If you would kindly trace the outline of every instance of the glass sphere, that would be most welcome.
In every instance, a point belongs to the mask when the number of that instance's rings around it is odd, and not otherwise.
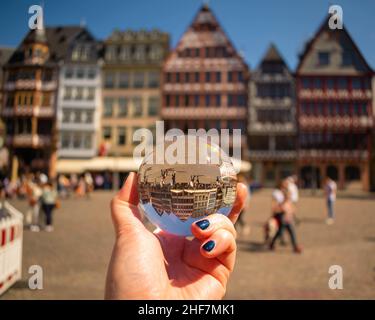
[[[138,176],[138,188],[141,208],[152,224],[167,232],[182,236],[190,236],[192,223],[214,213],[229,215],[236,196],[237,175],[230,158],[220,147],[203,139],[194,136],[191,141],[184,135],[185,140],[176,147],[177,142],[171,142],[155,146],[145,157],[139,169]]]

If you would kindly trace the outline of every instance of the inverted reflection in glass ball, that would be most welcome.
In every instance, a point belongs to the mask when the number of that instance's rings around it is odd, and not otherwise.
[[[185,142],[186,151],[178,163],[170,164],[172,162],[164,158],[164,163],[160,164],[156,162],[156,148],[146,156],[141,165],[138,174],[138,187],[140,199],[140,206],[151,223],[163,230],[173,234],[184,236],[190,236],[192,223],[214,213],[229,214],[236,197],[236,189],[237,179],[235,170],[229,157],[216,145],[200,141],[199,146],[193,146],[196,150],[191,150],[192,146]],[[208,153],[204,161],[192,161],[192,153],[197,155],[202,151]],[[165,150],[167,154],[168,145]]]

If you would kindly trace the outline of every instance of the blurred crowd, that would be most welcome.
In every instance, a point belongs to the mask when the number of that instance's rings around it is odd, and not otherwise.
[[[271,210],[271,215],[264,225],[264,234],[265,236],[264,243],[271,251],[275,250],[277,242],[283,246],[287,245],[284,234],[288,233],[294,253],[302,253],[302,248],[297,241],[296,226],[300,224],[300,220],[297,215],[299,198],[298,178],[295,174],[279,181],[272,193]],[[337,185],[335,181],[329,177],[327,177],[324,184],[324,197],[326,202],[327,212],[327,216],[326,221],[327,225],[332,225],[335,219],[334,206],[336,199]],[[247,200],[244,211],[240,216],[236,224],[236,228],[242,236],[247,236],[250,232],[250,228],[249,224],[245,222],[244,215],[251,205]],[[240,182],[247,183],[246,179],[240,176],[239,179]],[[251,184],[248,183],[250,192],[252,191]]]
[[[0,178],[0,186],[1,200],[18,198],[28,201],[28,209],[24,215],[24,225],[34,232],[39,232],[43,225],[43,229],[48,232],[53,231],[53,216],[54,210],[59,208],[61,205],[60,199],[65,199],[73,196],[90,198],[90,195],[94,189],[112,189],[112,182],[109,174],[99,174],[93,175],[89,172],[79,175],[75,174],[67,175],[61,174],[55,179],[50,179],[47,174],[40,172],[22,174],[14,182],[8,177]]]

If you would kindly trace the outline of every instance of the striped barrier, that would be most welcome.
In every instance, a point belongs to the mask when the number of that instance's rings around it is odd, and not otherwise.
[[[0,208],[3,206],[10,215],[10,217],[0,219],[0,295],[2,294],[17,281],[21,279],[22,267],[22,251],[23,229],[23,215],[6,201],[4,204],[0,204]]]

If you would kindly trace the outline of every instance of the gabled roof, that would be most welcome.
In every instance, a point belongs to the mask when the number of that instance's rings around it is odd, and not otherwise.
[[[331,16],[327,15],[322,22],[314,36],[306,43],[302,52],[299,56],[299,60],[298,65],[296,69],[296,74],[298,74],[306,57],[312,49],[314,44],[322,33],[326,31],[330,32],[335,33],[343,32],[347,37],[349,41],[351,46],[358,56],[366,68],[369,72],[373,72],[372,68],[369,65],[363,55],[360,51],[344,24],[342,29],[337,29],[333,30],[329,28],[329,24],[328,23]]]
[[[8,62],[9,59],[15,50],[14,48],[6,47],[0,47],[0,67]]]
[[[271,61],[284,62],[284,61],[275,45],[276,44],[271,43],[265,54],[262,59],[262,62]]]
[[[222,27],[212,11],[207,4],[203,4],[194,17],[192,21],[180,39],[177,45],[166,60],[166,64],[168,64],[169,60],[176,56],[176,52],[177,52],[186,48],[192,48],[222,46],[227,47],[237,61],[248,68],[246,63],[243,58],[236,49]]]
[[[87,33],[88,37],[92,37],[94,39],[91,34],[87,31],[85,27],[77,26],[56,26],[54,27],[46,27],[44,32],[47,44],[49,48],[49,59],[46,63],[55,63],[65,58],[70,47],[70,46],[77,37],[83,33]],[[23,48],[26,43],[35,42],[39,42],[44,39],[40,37],[41,33],[36,30],[30,30],[23,40],[11,57],[8,62],[8,64],[13,64],[22,63],[23,59]]]

